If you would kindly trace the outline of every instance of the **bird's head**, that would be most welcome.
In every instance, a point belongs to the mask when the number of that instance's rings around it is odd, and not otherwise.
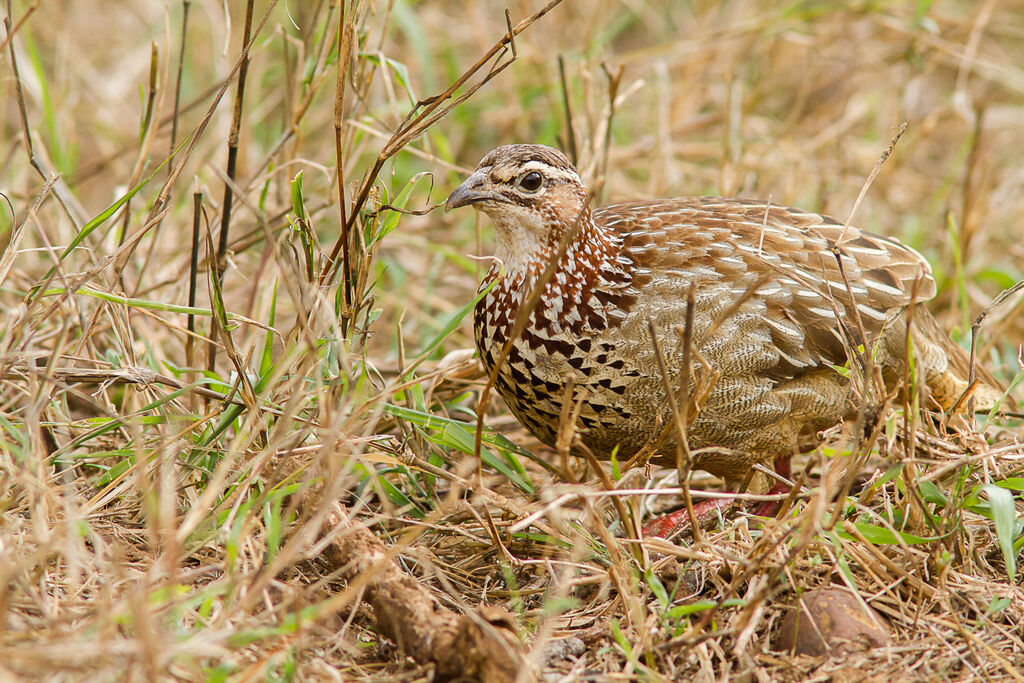
[[[496,255],[508,265],[515,265],[515,261],[528,261],[541,255],[557,244],[562,232],[587,216],[587,191],[576,169],[560,151],[543,145],[516,144],[497,147],[486,155],[475,170],[448,198],[445,205],[446,211],[470,205],[488,215],[495,225],[498,246]]]

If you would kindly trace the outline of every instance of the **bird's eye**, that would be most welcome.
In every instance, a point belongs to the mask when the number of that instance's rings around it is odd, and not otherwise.
[[[528,192],[535,192],[539,190],[543,183],[543,177],[539,172],[533,171],[522,174],[517,181],[518,186],[522,189]]]

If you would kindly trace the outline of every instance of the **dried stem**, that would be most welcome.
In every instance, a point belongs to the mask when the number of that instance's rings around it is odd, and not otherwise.
[[[174,153],[177,137],[179,121],[181,85],[184,71],[189,14],[192,0],[182,0],[182,14],[180,44],[174,92],[174,98],[171,116],[171,129],[168,152],[169,155]]]
[[[228,155],[226,169],[226,174],[231,183],[235,180],[244,97],[244,92],[249,62],[249,50],[244,48],[239,67],[233,109],[232,121],[228,141]],[[229,231],[234,193],[230,183],[225,183],[218,243],[214,268],[217,282],[222,282],[226,266],[226,260],[229,243]],[[243,33],[242,46],[248,46],[251,38],[254,0],[247,0]],[[211,340],[208,346],[208,356],[207,367],[209,371],[214,371],[217,345],[213,341],[214,336],[211,329]]]
[[[443,92],[419,101],[385,144],[364,179],[348,214],[348,218],[321,271],[319,281],[320,287],[329,281],[338,268],[338,257],[360,211],[365,204],[385,162],[400,151],[406,145],[489,82],[514,62],[514,58],[501,62],[500,57],[509,51],[508,47],[516,36],[558,5],[563,0],[551,0],[548,4],[526,19],[520,22],[447,88]],[[480,81],[469,87],[462,95],[453,98],[453,94],[495,57],[499,57]]]
[[[343,337],[347,334],[348,328],[354,315],[352,308],[353,304],[351,246],[351,226],[346,212],[343,138],[346,77],[350,68],[359,6],[358,0],[352,0],[346,12],[346,3],[342,0],[339,16],[338,41],[338,60],[336,66],[336,94],[334,112],[334,119],[336,166],[341,232],[340,239],[342,250],[343,284],[344,306],[338,318]]]

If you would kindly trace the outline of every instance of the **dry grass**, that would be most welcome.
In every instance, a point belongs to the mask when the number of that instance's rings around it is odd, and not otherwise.
[[[355,527],[369,529],[400,568],[456,615],[485,605],[507,608],[533,665],[550,680],[860,680],[1021,680],[1024,667],[1024,597],[1012,559],[1022,545],[1023,430],[1019,419],[979,419],[946,432],[913,408],[882,411],[878,440],[856,441],[840,430],[800,463],[805,491],[781,519],[765,521],[737,514],[698,543],[630,540],[621,518],[676,503],[670,472],[613,472],[616,488],[649,490],[622,498],[621,511],[583,463],[570,463],[575,485],[537,463],[548,455],[497,402],[488,408],[482,484],[470,450],[481,379],[455,351],[473,346],[467,311],[491,236],[467,215],[375,213],[382,201],[420,211],[436,203],[494,145],[518,140],[569,145],[558,58],[562,54],[580,166],[605,200],[687,194],[743,194],[846,216],[898,123],[910,125],[856,213],[857,225],[906,240],[932,260],[941,293],[928,307],[966,345],[970,320],[1002,289],[1023,278],[1024,18],[1013,2],[694,2],[566,0],[515,38],[517,60],[445,117],[389,143],[417,99],[443,93],[508,31],[501,6],[474,2],[358,1],[341,17],[333,2],[311,1],[256,7],[234,173],[227,170],[237,78],[227,82],[241,55],[245,3],[189,2],[15,3],[0,44],[0,301],[0,679],[421,680],[432,675],[388,640],[365,591],[374,589],[336,551]],[[827,584],[849,586],[890,621],[892,646],[836,660],[795,657],[771,650],[771,635],[796,593]],[[1024,313],[1019,295],[985,319],[978,361],[1008,384],[1020,379]],[[335,136],[339,24],[355,42]],[[353,232],[348,307],[344,270],[329,267],[345,217]],[[228,184],[231,208],[223,277],[213,268]],[[199,225],[197,301],[188,309],[193,220]],[[174,99],[185,6],[189,7],[178,114]],[[508,7],[514,24],[542,5],[517,0]],[[337,206],[339,157],[347,208]],[[387,143],[396,152],[370,173]]]

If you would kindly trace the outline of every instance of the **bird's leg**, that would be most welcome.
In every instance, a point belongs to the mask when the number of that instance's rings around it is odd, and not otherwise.
[[[764,501],[752,504],[750,511],[754,515],[766,517],[774,516],[778,511],[782,501]],[[791,459],[789,455],[777,457],[774,462],[774,471],[784,479],[791,480]],[[774,480],[772,485],[768,492],[768,495],[775,495],[790,492],[790,487],[787,483],[778,480]]]
[[[651,520],[641,528],[644,537],[659,537],[666,538],[679,532],[687,533],[691,527],[691,520],[687,509],[683,508]],[[693,506],[694,519],[701,528],[711,526],[721,513],[737,502],[734,498],[719,498],[701,502]],[[745,511],[758,516],[772,516],[779,510],[780,501],[762,501],[748,503],[741,506]],[[774,471],[789,480],[791,472],[789,455],[775,458]],[[771,495],[789,492],[789,486],[782,482],[776,481],[767,492]]]
[[[644,537],[658,537],[667,538],[679,532],[688,533],[691,528],[691,522],[687,508],[683,508],[653,519],[642,527],[641,532]],[[719,511],[724,511],[736,501],[732,498],[721,498],[704,501],[693,506],[694,517],[699,527],[703,528],[710,525],[717,519]]]

